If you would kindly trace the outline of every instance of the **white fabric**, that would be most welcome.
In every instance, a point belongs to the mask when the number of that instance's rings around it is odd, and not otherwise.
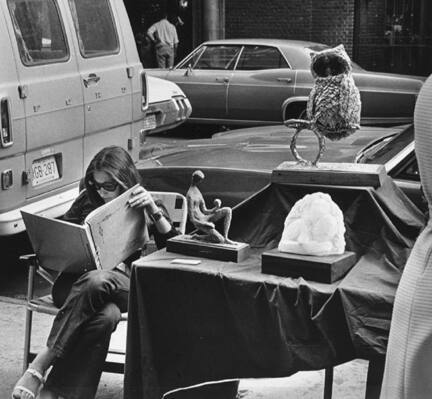
[[[432,374],[431,370],[432,354],[432,262],[431,258],[432,248],[432,224],[430,220],[419,236],[413,248],[402,275],[396,294],[391,324],[385,369],[381,395],[381,399],[423,399],[432,397]],[[415,124],[415,145],[422,185],[431,211],[432,199],[432,75],[424,84],[416,104],[414,116]]]
[[[172,46],[177,45],[179,41],[176,29],[174,25],[170,23],[167,19],[163,19],[153,24],[148,30],[147,32],[152,38],[155,32],[157,32],[162,44]]]

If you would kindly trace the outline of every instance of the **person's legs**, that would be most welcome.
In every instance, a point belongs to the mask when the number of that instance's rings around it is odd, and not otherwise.
[[[50,334],[47,341],[47,346],[55,351],[58,357],[61,357],[79,329],[109,302],[115,302],[122,313],[127,310],[127,298],[129,290],[129,278],[122,273],[115,271],[108,271],[96,270],[87,273],[82,276],[75,282],[67,299],[55,318],[53,324]]]
[[[160,68],[168,68],[172,66],[173,62],[173,49],[169,46],[163,45],[159,45],[156,49],[156,54],[158,66]],[[172,62],[171,60],[172,57]]]
[[[55,318],[47,343],[47,347],[38,354],[29,367],[30,370],[34,370],[42,377],[57,357],[61,357],[76,337],[77,333],[83,326],[87,322],[109,302],[115,303],[122,313],[127,310],[127,300],[129,288],[129,277],[120,272],[95,270],[87,273],[80,277],[73,285],[70,293],[62,307]],[[18,381],[14,389],[12,396],[17,399],[32,399],[32,393],[36,394],[43,383],[37,374],[27,371]]]
[[[70,399],[91,399],[95,396],[100,379],[104,362],[108,351],[111,335],[120,320],[121,314],[119,307],[113,303],[108,303],[104,307],[82,326],[79,336],[72,348],[66,353],[64,357],[56,359],[50,372],[43,390],[41,393],[41,399],[48,394],[55,394]]]
[[[169,47],[167,51],[166,60],[166,64],[167,68],[172,68],[174,65],[174,49],[171,47]]]
[[[156,48],[156,59],[158,68],[166,68],[165,53],[164,46],[162,45],[157,45]]]

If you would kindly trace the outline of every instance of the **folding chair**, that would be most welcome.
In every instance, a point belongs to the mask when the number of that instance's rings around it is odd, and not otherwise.
[[[27,369],[29,363],[33,360],[36,355],[31,349],[31,332],[32,328],[33,312],[48,314],[55,316],[58,312],[58,308],[54,306],[51,295],[46,295],[42,297],[34,297],[34,286],[36,273],[38,274],[51,284],[54,284],[54,277],[50,271],[42,266],[38,260],[36,254],[22,255],[20,259],[28,265],[28,280],[26,304],[25,334],[23,364],[23,372]],[[111,338],[109,351],[104,366],[104,371],[115,373],[124,373],[124,364],[126,348],[126,339],[127,313],[124,313],[119,324],[116,329]],[[173,224],[181,234],[185,233],[187,218],[187,206],[186,199],[182,194],[171,192],[150,192],[155,201],[162,201],[168,212]]]

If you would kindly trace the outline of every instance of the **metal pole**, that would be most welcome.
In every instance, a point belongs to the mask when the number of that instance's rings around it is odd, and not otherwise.
[[[203,0],[203,40],[214,40],[219,38],[220,17],[219,0]]]

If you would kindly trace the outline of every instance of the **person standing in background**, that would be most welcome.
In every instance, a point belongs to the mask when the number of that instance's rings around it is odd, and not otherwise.
[[[159,68],[169,68],[173,67],[179,41],[176,29],[174,25],[168,21],[166,12],[164,13],[161,19],[150,27],[147,32],[147,35],[154,44],[157,64]]]

